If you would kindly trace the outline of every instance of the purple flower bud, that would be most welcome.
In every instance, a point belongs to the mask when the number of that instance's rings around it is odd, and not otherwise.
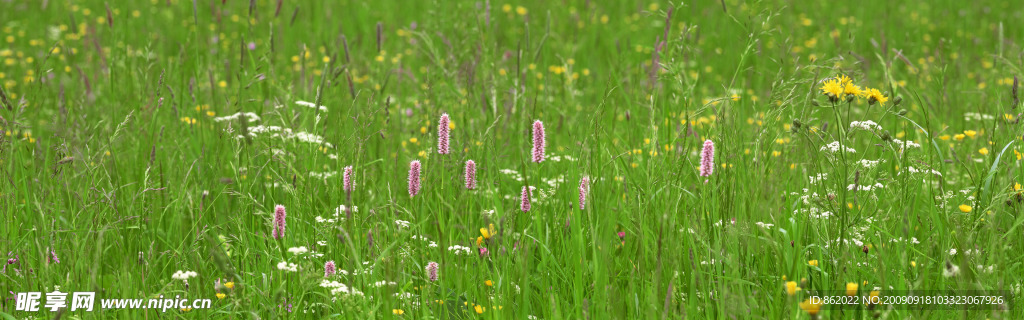
[[[521,194],[521,211],[525,212],[529,212],[531,207],[530,196],[530,191],[528,186],[523,186]]]
[[[468,160],[465,164],[465,184],[466,188],[471,190],[476,188],[476,177],[475,179],[476,171],[476,163],[472,160]]]
[[[348,166],[344,168],[343,181],[343,188],[345,192],[350,194],[354,190],[353,181],[353,170],[352,166]]]
[[[449,115],[446,113],[441,115],[438,126],[438,154],[449,154],[450,152],[449,148],[450,122]]]
[[[324,277],[328,277],[336,273],[336,266],[334,261],[333,260],[325,263],[324,267],[325,273]]]
[[[545,160],[545,135],[543,123],[539,119],[533,123],[533,137],[532,162],[539,163]]]
[[[578,188],[579,194],[579,206],[580,210],[585,210],[586,199],[589,192],[589,176],[584,176],[581,180]]]
[[[705,177],[709,177],[712,175],[714,166],[714,143],[710,140],[705,140],[702,151],[700,159],[700,176]]]
[[[434,282],[438,280],[438,278],[439,264],[435,262],[429,262],[425,268],[428,276],[429,281]]]
[[[275,239],[283,239],[285,233],[286,221],[286,214],[285,207],[281,205],[277,205],[275,208],[275,212],[272,223],[273,225],[272,237]]]
[[[413,160],[410,164],[408,179],[408,191],[411,197],[415,196],[420,192],[421,186],[420,176],[421,166],[420,162],[417,160]]]

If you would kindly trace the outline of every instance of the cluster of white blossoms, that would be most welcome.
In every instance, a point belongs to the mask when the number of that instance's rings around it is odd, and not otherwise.
[[[835,153],[840,151],[840,144],[838,141],[834,141],[824,146],[819,149],[822,151],[826,151],[831,153]],[[853,149],[848,147],[843,147],[843,151],[850,153],[854,153],[857,151]]]
[[[285,261],[283,261],[279,263],[278,262],[277,267],[278,269],[283,271],[294,272],[298,271],[298,265],[297,265],[293,263],[289,263]]]
[[[907,167],[908,172],[913,173],[911,174],[922,173],[930,173],[938,176],[942,176],[942,174],[936,170],[932,169],[919,170],[911,166]]]
[[[408,228],[410,224],[410,222],[402,220],[395,220],[396,225],[400,228]]]
[[[331,295],[356,295],[363,296],[364,293],[354,288],[349,287],[342,283],[335,281],[330,281],[325,279],[320,282],[320,287],[330,289]]]
[[[850,123],[850,129],[859,129],[871,131],[880,130],[882,129],[880,125],[870,120],[864,121],[854,121]]]
[[[214,121],[219,122],[229,121],[233,121],[238,119],[244,115],[249,121],[259,121],[260,117],[256,114],[251,112],[239,112],[229,116],[218,117],[214,118]]]
[[[885,161],[883,160],[873,160],[863,159],[859,161],[856,163],[863,167],[868,169],[876,167],[879,163]]]
[[[318,106],[314,103],[300,100],[301,101],[297,101],[294,103],[301,106],[305,106],[311,108],[318,109],[321,111],[326,112],[329,110],[324,106]]]
[[[913,141],[907,140],[909,141],[904,141],[897,139],[894,138],[893,140],[892,138],[892,142],[898,146],[900,146],[901,150],[904,148],[908,147],[915,148],[919,148],[922,146],[921,145]]]
[[[295,132],[288,128],[284,128],[277,126],[265,126],[261,125],[249,128],[248,133],[249,137],[257,137],[261,134],[266,133],[272,133],[269,137],[276,138],[280,138],[283,140],[288,140],[293,139],[313,144],[322,145],[328,148],[335,148],[332,144],[324,141],[323,137],[318,135],[305,132]],[[246,138],[244,136],[240,135],[235,138],[240,139]]]
[[[172,279],[179,280],[187,282],[188,279],[193,278],[198,276],[198,273],[197,273],[193,271],[184,271],[178,270],[172,275]]]
[[[292,247],[287,250],[291,254],[298,255],[304,254],[310,251],[304,246],[299,246],[301,247]]]
[[[469,247],[460,246],[458,245],[454,245],[449,247],[448,246],[448,251],[452,252],[456,255],[463,255],[461,254],[469,255],[473,252],[472,251]]]
[[[809,176],[810,184],[817,184],[827,179],[828,175],[828,173],[820,173],[815,176]]]
[[[852,190],[865,191],[870,191],[874,189],[880,189],[884,187],[881,183],[876,183],[873,185],[860,185],[852,184],[848,185],[847,190],[854,191]]]

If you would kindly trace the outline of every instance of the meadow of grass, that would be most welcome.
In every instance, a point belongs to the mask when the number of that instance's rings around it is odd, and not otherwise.
[[[0,0],[0,254],[6,262],[0,275],[0,319],[186,318],[699,319],[914,318],[1021,319],[1024,307],[1018,299],[1024,276],[1024,180],[1018,83],[1024,61],[1024,10],[1014,1],[501,1],[197,1]],[[213,300],[211,309],[125,310],[120,309],[16,311],[18,292],[96,292],[98,299],[172,297]],[[1002,304],[961,308],[858,304],[843,307],[813,303],[814,295],[888,296],[916,291],[1003,296]],[[536,159],[536,120],[543,125],[544,160]],[[465,182],[467,160],[476,163],[473,189]]]

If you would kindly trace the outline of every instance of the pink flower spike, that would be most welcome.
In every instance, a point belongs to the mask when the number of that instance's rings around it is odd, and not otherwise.
[[[336,273],[336,266],[334,260],[326,262],[324,267],[325,273],[324,277],[328,277]]]
[[[447,113],[441,115],[438,126],[438,154],[449,154],[450,152],[449,146],[450,126],[450,121],[449,117]]]
[[[343,181],[343,188],[346,193],[350,194],[354,190],[353,181],[353,170],[352,166],[348,166],[344,168]]]
[[[471,190],[476,188],[476,163],[472,160],[467,160],[465,164],[465,184],[466,188]]]
[[[421,186],[420,176],[421,166],[420,162],[417,160],[413,160],[410,164],[408,179],[408,190],[410,197],[414,197],[420,192]]]
[[[539,119],[533,123],[533,137],[532,162],[539,163],[545,160],[545,133],[543,124]]]
[[[700,159],[700,176],[705,177],[709,177],[712,175],[714,166],[714,143],[710,140],[705,140],[702,151]]]
[[[273,227],[272,237],[275,239],[283,239],[285,234],[286,222],[286,211],[284,205],[276,205],[275,209],[275,213],[272,221]]]
[[[483,257],[488,255],[488,249],[484,247],[481,247],[477,250],[479,250],[479,253],[480,257]]]
[[[578,190],[579,192],[579,206],[580,210],[585,210],[586,199],[589,192],[589,176],[584,176],[581,180]]]
[[[524,212],[529,212],[531,207],[530,198],[530,191],[528,186],[523,186],[521,196],[521,210]]]
[[[432,282],[436,282],[439,278],[438,274],[439,268],[439,264],[436,262],[431,261],[427,265],[425,269],[428,276],[428,280]]]

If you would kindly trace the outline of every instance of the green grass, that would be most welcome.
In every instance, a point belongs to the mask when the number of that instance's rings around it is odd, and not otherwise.
[[[1019,296],[1024,266],[1022,196],[1020,104],[1012,90],[1023,65],[1021,8],[1010,1],[723,2],[539,1],[283,1],[203,1],[59,1],[0,2],[0,215],[0,256],[19,259],[0,273],[0,318],[205,318],[676,319],[809,319],[799,304],[815,293],[845,291],[848,283],[858,284],[858,295],[918,290],[1008,295],[1008,301],[994,310],[917,309],[902,307],[823,307],[820,319],[1024,318]],[[14,293],[50,290],[96,292],[97,299],[171,297],[213,300],[210,310],[110,310],[51,312],[15,311]],[[820,91],[823,80],[845,74],[862,88],[877,88],[889,101],[871,104],[865,97],[834,103]],[[548,161],[531,163],[531,122],[545,122]],[[329,259],[348,274],[330,277],[363,294],[335,294],[320,285]],[[443,112],[452,117],[452,154],[437,154],[437,122]],[[699,177],[700,147],[707,138],[715,142],[715,168],[711,177]],[[412,160],[422,161],[422,192],[411,198],[407,190],[408,167]],[[287,231],[282,240],[270,237],[275,204],[287,207]],[[470,158],[478,164],[478,189],[465,190],[462,164]],[[355,189],[348,201],[342,187],[342,169],[353,165]],[[520,212],[519,194],[524,185],[535,187],[531,211]],[[584,175],[592,180],[585,210],[579,209],[577,188]],[[440,263],[440,281],[429,282],[423,268],[431,261]],[[881,130],[853,130],[851,121],[875,121]],[[214,120],[240,112],[256,114],[260,120]],[[357,206],[351,220],[334,214],[340,205]],[[171,277],[178,270],[199,273],[186,284]],[[834,140],[856,152],[822,151]],[[287,250],[301,245],[312,252],[298,257]],[[278,269],[282,261],[298,265],[297,273]],[[469,247],[470,255],[455,255],[448,247]],[[274,125],[292,134],[257,131]],[[233,289],[214,287],[217,280],[234,283]],[[492,238],[476,240],[493,223]],[[302,106],[295,101],[316,102],[325,109]],[[803,289],[788,295],[789,280]],[[873,190],[847,190],[854,183]]]

